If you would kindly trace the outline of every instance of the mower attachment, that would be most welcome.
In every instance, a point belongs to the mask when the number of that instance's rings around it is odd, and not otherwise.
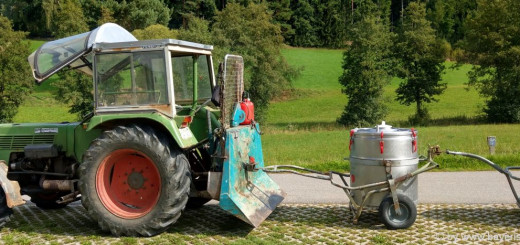
[[[260,134],[258,132],[258,124],[252,124],[226,129],[225,158],[223,166],[223,172],[220,199],[220,207],[225,210],[244,221],[256,227],[260,225],[283,200],[286,194],[264,171],[259,169],[264,167]]]

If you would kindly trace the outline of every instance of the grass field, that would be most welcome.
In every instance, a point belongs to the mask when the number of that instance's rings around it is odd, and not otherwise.
[[[52,93],[55,89],[53,84],[59,77],[56,74],[40,85],[36,85],[34,88],[34,92],[29,96],[25,100],[14,119],[14,122],[22,123],[27,122],[51,122],[74,121],[77,117],[69,113],[67,105],[65,105],[55,100]],[[45,41],[35,40],[31,40],[30,45],[31,51],[34,51],[40,47]]]
[[[296,95],[284,101],[273,102],[268,113],[263,139],[266,162],[270,164],[294,164],[321,170],[349,170],[349,164],[344,158],[349,156],[348,147],[349,129],[336,124],[336,120],[340,115],[347,102],[346,96],[342,94],[338,78],[341,74],[342,50],[286,48],[283,53],[289,63],[304,68],[302,75],[295,81]],[[420,154],[426,154],[427,144],[438,144],[444,149],[466,151],[487,156],[488,150],[486,136],[497,136],[497,150],[496,155],[488,157],[502,165],[520,164],[520,124],[496,125],[482,124],[478,120],[484,101],[473,88],[467,89],[467,78],[466,73],[472,67],[466,64],[458,69],[450,69],[453,63],[446,62],[448,68],[443,76],[443,82],[447,83],[448,87],[444,94],[438,97],[440,102],[428,105],[432,120],[430,127],[416,127],[419,131]],[[403,127],[411,127],[407,121],[408,117],[414,114],[414,107],[401,105],[395,101],[395,91],[399,83],[399,79],[393,79],[385,89],[385,95],[388,99],[389,113],[386,118],[387,124]],[[469,159],[450,156],[442,156],[438,158],[442,170],[452,171],[457,170],[490,170],[488,166]]]
[[[266,121],[263,126],[263,144],[266,164],[293,164],[323,170],[349,170],[349,163],[343,158],[348,157],[348,129],[335,123],[347,102],[347,97],[342,94],[338,79],[341,74],[342,50],[285,48],[283,54],[291,65],[305,68],[294,84],[296,91],[290,98],[273,102],[270,107]],[[432,125],[428,127],[416,127],[419,131],[419,144],[421,154],[426,154],[427,144],[438,144],[445,149],[466,151],[483,155],[487,155],[486,137],[492,135],[497,137],[497,153],[491,159],[503,165],[520,164],[520,124],[498,125],[481,124],[478,119],[484,101],[473,88],[468,89],[464,84],[467,80],[466,73],[471,67],[466,65],[457,70],[447,69],[442,80],[448,84],[448,88],[443,95],[439,96],[439,102],[428,105],[432,120]],[[75,120],[77,116],[69,114],[67,106],[54,100],[52,93],[54,89],[53,82],[59,77],[55,76],[40,86],[35,86],[35,92],[26,99],[15,118],[15,122],[54,122]],[[387,124],[403,127],[411,127],[406,119],[414,113],[414,107],[401,105],[395,101],[395,90],[399,83],[399,79],[394,79],[385,89],[385,94],[388,98],[389,113],[386,119]],[[480,170],[491,169],[487,166],[469,159],[447,156],[440,156],[441,170]],[[36,50],[44,41],[31,41],[31,49]],[[452,63],[447,62],[445,66],[450,67]]]

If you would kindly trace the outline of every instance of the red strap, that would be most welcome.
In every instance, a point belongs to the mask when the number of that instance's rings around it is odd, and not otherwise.
[[[349,149],[350,152],[351,148],[351,147],[353,143],[353,138],[354,132],[353,128],[350,132],[350,136]]]
[[[412,151],[414,154],[417,150],[417,143],[416,136],[417,136],[415,132],[414,128],[411,128],[412,136]]]
[[[382,130],[381,133],[380,138],[381,136],[380,145],[380,151],[382,155],[384,152],[384,144],[383,137],[384,135]]]

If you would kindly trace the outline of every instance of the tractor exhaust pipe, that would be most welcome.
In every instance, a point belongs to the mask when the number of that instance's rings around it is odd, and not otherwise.
[[[41,183],[40,187],[45,190],[52,191],[73,191],[74,189],[74,183],[78,180],[43,180]]]

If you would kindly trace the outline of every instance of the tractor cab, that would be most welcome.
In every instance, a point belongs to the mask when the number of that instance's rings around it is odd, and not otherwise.
[[[215,85],[211,53],[213,46],[172,39],[152,40],[139,41],[130,33],[116,24],[105,24],[93,31],[46,43],[31,55],[29,59],[36,82],[40,83],[65,67],[78,70],[93,77],[94,82],[95,114],[101,114],[140,111],[156,111],[173,118],[178,112],[182,114],[184,107],[189,106],[193,107],[210,99],[212,90]]]

